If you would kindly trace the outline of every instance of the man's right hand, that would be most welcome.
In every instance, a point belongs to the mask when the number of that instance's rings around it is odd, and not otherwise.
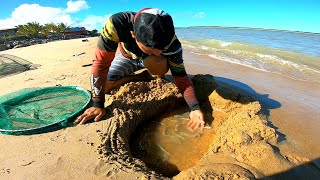
[[[83,124],[87,121],[94,118],[95,123],[96,122],[100,120],[106,113],[106,110],[103,108],[91,107],[85,110],[85,111],[82,115],[78,116],[79,117],[75,120],[74,124],[78,124],[82,125]]]

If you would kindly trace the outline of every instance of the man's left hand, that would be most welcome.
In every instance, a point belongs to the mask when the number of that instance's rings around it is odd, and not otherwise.
[[[201,110],[193,110],[195,111],[191,111],[190,115],[190,119],[188,123],[187,124],[188,127],[192,130],[193,130],[193,131],[198,129],[203,130],[203,128],[205,124],[204,119],[204,115]]]

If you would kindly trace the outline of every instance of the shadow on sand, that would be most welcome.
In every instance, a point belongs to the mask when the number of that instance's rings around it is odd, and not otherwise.
[[[228,85],[233,87],[240,91],[245,93],[251,95],[258,100],[261,105],[262,109],[262,111],[266,117],[266,118],[268,121],[268,126],[277,130],[277,135],[278,133],[279,137],[278,141],[280,142],[287,139],[286,138],[285,135],[278,131],[278,129],[270,120],[270,110],[272,109],[276,109],[281,107],[281,103],[276,100],[269,98],[269,94],[260,94],[258,93],[253,89],[249,86],[241,82],[230,79],[224,78],[225,77],[220,77],[214,76],[215,79],[219,85]]]
[[[306,179],[311,180],[319,180],[320,178],[320,158],[318,158],[316,159],[311,161],[292,168],[284,172],[283,172],[262,178],[265,179],[269,179],[293,180],[293,179],[298,180],[302,180]]]

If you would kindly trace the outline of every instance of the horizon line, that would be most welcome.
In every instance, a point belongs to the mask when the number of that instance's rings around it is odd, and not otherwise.
[[[291,32],[295,33],[312,34],[320,34],[320,32],[301,31],[297,30],[290,30],[280,29],[264,28],[247,27],[228,26],[187,26],[183,27],[174,27],[177,28],[211,28],[209,27],[214,28],[224,28],[241,29],[245,29],[262,30],[266,30],[282,32]]]

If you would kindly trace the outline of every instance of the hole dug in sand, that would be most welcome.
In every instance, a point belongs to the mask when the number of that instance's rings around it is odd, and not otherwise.
[[[288,155],[281,154],[277,147],[278,136],[275,130],[267,125],[267,121],[262,116],[260,103],[250,96],[240,93],[235,89],[217,84],[211,75],[197,75],[192,78],[198,99],[205,110],[206,120],[213,129],[207,129],[201,134],[189,131],[184,128],[189,111],[185,106],[179,106],[183,100],[175,85],[159,78],[148,82],[134,82],[128,83],[113,92],[107,103],[111,112],[109,117],[104,123],[105,131],[102,137],[102,143],[98,149],[101,159],[99,166],[104,165],[97,171],[112,179],[129,179],[145,177],[152,178],[165,178],[174,176],[173,179],[212,179],[217,178],[236,179],[261,178],[285,171],[308,159],[299,157],[299,163],[287,160]],[[212,122],[212,113],[215,118]]]
[[[130,144],[130,148],[133,156],[138,158],[144,161],[148,167],[165,176],[172,177],[176,175],[181,171],[183,171],[197,164],[199,161],[209,149],[209,145],[213,140],[214,131],[208,124],[202,132],[189,130],[186,125],[189,120],[189,116],[190,112],[188,107],[184,106],[178,106],[171,112],[163,114],[159,117],[146,120],[146,122],[139,125],[136,131],[131,137]],[[206,121],[211,125],[212,119],[211,112],[206,113]]]

